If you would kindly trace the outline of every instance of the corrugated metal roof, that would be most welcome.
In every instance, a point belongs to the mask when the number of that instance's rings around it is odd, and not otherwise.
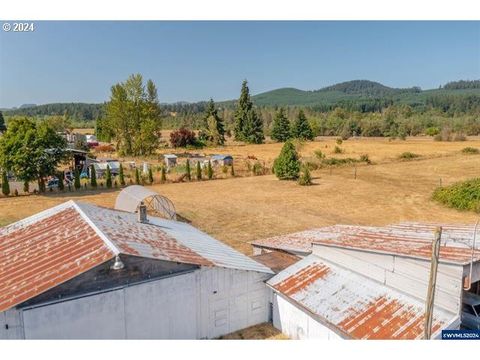
[[[266,248],[283,250],[286,251],[298,252],[307,254],[311,252],[312,242],[318,239],[329,238],[333,236],[337,237],[343,234],[357,232],[367,227],[344,225],[336,225],[334,226],[330,226],[277,236],[259,240],[251,241],[252,245]]]
[[[314,255],[310,255],[278,274],[266,283],[274,289],[288,298],[300,307],[305,309],[314,314],[321,321],[327,323],[338,332],[343,335],[357,339],[414,339],[421,338],[423,334],[424,316],[424,303],[416,299],[354,272],[320,259]],[[433,320],[433,333],[437,332],[455,320],[456,315],[435,306]]]
[[[150,217],[149,220],[151,223],[156,225],[179,242],[209,260],[216,265],[222,267],[246,270],[269,273],[274,274],[269,268],[253,260],[247,256],[239,252],[219,241],[213,238],[207,234],[186,223],[154,217]]]
[[[0,229],[0,312],[8,309],[40,294],[114,257],[114,253],[101,238],[72,206],[67,203],[36,216],[28,218],[23,222],[16,223],[9,227]]]
[[[401,223],[383,227],[354,226],[338,225],[321,228],[260,240],[254,241],[251,245],[273,249],[278,249],[295,252],[301,252],[307,254],[311,252],[312,243],[331,246],[399,255],[428,259],[431,257],[431,246],[433,238],[433,232],[436,226],[443,226],[440,256],[440,261],[464,264],[471,262],[471,250],[474,225],[450,225],[427,223]],[[480,241],[477,241],[474,261],[480,260]]]
[[[69,201],[0,229],[0,312],[8,309],[40,294],[86,271],[115,257],[118,253],[156,259],[205,266],[217,266],[271,273],[270,269],[225,245],[187,224],[150,217],[150,224],[138,223],[135,214],[103,208],[88,204]]]
[[[79,209],[91,220],[95,227],[111,241],[117,248],[120,253],[168,261],[207,266],[214,265],[214,263],[184,245],[161,228],[151,223],[139,223],[135,214],[108,209],[84,203],[76,203]]]
[[[277,273],[292,265],[301,259],[299,257],[294,255],[286,252],[273,250],[273,251],[263,253],[258,255],[252,256],[252,259],[266,266],[271,269],[276,273]]]

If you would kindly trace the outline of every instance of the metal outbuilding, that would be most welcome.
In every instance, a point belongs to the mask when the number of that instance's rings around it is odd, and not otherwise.
[[[85,203],[69,201],[0,229],[0,265],[0,339],[188,339],[213,338],[254,325],[268,321],[270,293],[264,282],[273,275],[270,269],[187,224],[149,216],[143,219],[132,213],[104,208]]]
[[[302,257],[301,261],[282,271],[268,282],[274,292],[273,299],[273,323],[279,330],[294,338],[352,338],[371,339],[376,338],[391,339],[402,338],[415,339],[423,336],[423,320],[425,312],[425,304],[430,274],[433,230],[441,224],[401,223],[382,227],[337,225],[280,236],[253,242],[255,254],[267,254],[279,250]],[[436,284],[434,314],[433,337],[438,336],[441,329],[457,329],[461,326],[462,310],[462,301],[470,292],[478,294],[480,287],[480,246],[474,242],[475,225],[443,225]]]
[[[133,213],[137,212],[139,205],[143,202],[149,210],[153,211],[157,215],[169,219],[176,220],[176,213],[174,205],[169,199],[151,190],[139,185],[132,185],[123,189],[116,198],[115,209]]]

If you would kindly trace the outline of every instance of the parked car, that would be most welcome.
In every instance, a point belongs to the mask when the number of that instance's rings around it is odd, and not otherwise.
[[[474,330],[480,330],[480,296],[472,293],[465,292],[463,298],[462,312],[461,317],[462,325],[467,328]]]
[[[46,187],[48,190],[53,189],[54,189],[58,188],[59,184],[59,179],[57,178],[53,178],[47,181]]]

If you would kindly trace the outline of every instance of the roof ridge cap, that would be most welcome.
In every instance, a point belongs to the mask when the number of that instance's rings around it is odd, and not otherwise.
[[[72,205],[79,214],[97,234],[102,240],[107,247],[113,252],[115,256],[119,255],[121,252],[118,248],[97,226],[92,219],[90,219],[88,215],[82,209],[77,202],[76,202],[72,200],[71,199]],[[95,205],[85,203],[81,203],[82,205],[85,204],[96,207]]]

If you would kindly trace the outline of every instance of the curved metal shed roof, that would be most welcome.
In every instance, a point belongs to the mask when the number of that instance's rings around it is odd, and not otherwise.
[[[115,209],[132,213],[136,212],[139,205],[142,201],[150,208],[169,219],[176,219],[176,212],[173,203],[167,198],[151,190],[139,185],[131,185],[122,190],[117,197],[115,204]]]

